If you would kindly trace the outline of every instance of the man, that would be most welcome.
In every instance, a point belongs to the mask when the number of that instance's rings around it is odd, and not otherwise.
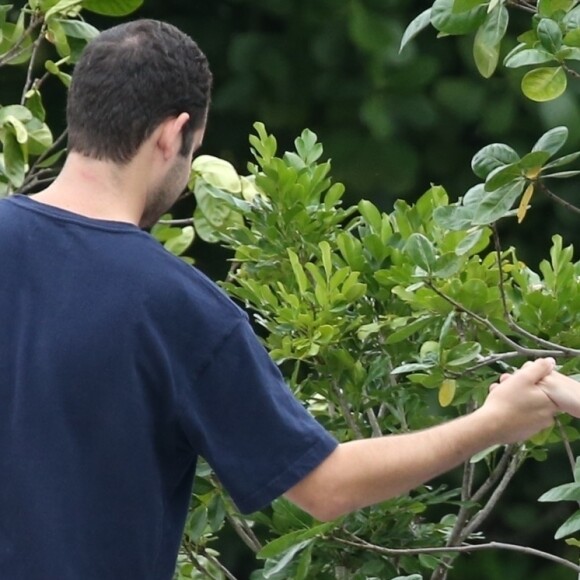
[[[0,202],[0,475],[0,577],[12,580],[171,579],[199,453],[208,460],[242,511],[253,512],[282,494],[323,521],[403,492],[451,468],[492,444],[523,440],[551,424],[557,408],[538,384],[539,380],[555,399],[560,391],[551,360],[538,360],[497,384],[482,407],[470,415],[423,432],[338,444],[296,401],[253,334],[246,315],[201,274],[167,252],[141,228],[152,225],[172,204],[186,186],[192,155],[202,142],[210,97],[211,75],[205,58],[195,43],[170,25],[144,19],[110,29],[89,44],[74,73],[68,104],[69,154],[61,174],[49,188],[32,197],[14,196]]]

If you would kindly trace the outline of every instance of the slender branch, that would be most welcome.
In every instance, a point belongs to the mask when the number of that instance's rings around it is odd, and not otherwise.
[[[569,210],[576,213],[580,213],[580,208],[574,205],[555,194],[549,189],[545,185],[542,181],[538,181],[537,184],[541,191],[554,201]]]
[[[193,566],[202,574],[212,580],[215,580],[215,578],[201,563],[198,559],[197,556],[189,546],[183,546],[190,561]]]
[[[561,65],[568,74],[573,77],[577,79],[580,79],[580,73],[577,72],[577,71],[570,67],[564,64]]]
[[[341,544],[370,551],[388,556],[405,556],[425,554],[438,554],[467,553],[495,549],[500,549],[513,551],[546,559],[571,569],[576,572],[580,572],[580,566],[573,563],[565,559],[549,553],[525,546],[493,541],[485,544],[469,545],[464,545],[452,547],[413,548],[405,549],[399,549],[387,548],[369,543],[355,536],[356,540],[349,540],[334,536],[331,539]]]
[[[536,8],[520,0],[508,0],[507,5],[521,10],[528,13],[536,15],[537,11]]]
[[[209,561],[213,564],[225,575],[228,580],[238,580],[215,556],[209,553],[205,547],[202,547],[201,550],[203,556]]]
[[[44,186],[50,184],[55,180],[56,176],[53,176],[42,179],[35,179],[29,183],[26,187],[22,186],[18,191],[23,194],[26,194],[30,192],[35,188],[40,185]]]
[[[435,287],[432,282],[428,281],[425,284],[437,294],[451,304],[458,310],[466,314],[489,329],[494,335],[507,344],[521,355],[531,357],[561,356],[565,355],[572,356],[577,356],[567,352],[563,349],[557,350],[551,350],[533,349],[521,346],[498,329],[493,323],[477,314],[461,304]]]
[[[462,539],[466,539],[472,533],[477,530],[489,515],[505,491],[509,483],[516,473],[521,464],[521,457],[520,453],[516,453],[512,458],[505,472],[485,505],[469,522],[463,530],[461,535]]]
[[[163,219],[158,221],[159,224],[167,225],[180,226],[193,225],[194,221],[193,218],[185,218],[183,219],[173,219],[167,220]]]
[[[375,414],[373,409],[369,408],[366,412],[371,428],[373,437],[381,437],[383,434],[381,429],[376,415]]]
[[[361,431],[354,418],[342,391],[338,385],[334,381],[332,385],[334,391],[336,395],[344,418],[348,426],[353,433],[357,439],[363,439],[363,435]]]
[[[510,351],[491,356],[485,357],[481,357],[477,363],[458,374],[459,377],[469,374],[480,368],[501,362],[507,360],[514,358],[521,357],[522,355],[520,352]]]
[[[507,447],[498,463],[484,482],[472,496],[471,500],[476,503],[480,502],[485,496],[496,484],[503,476],[508,467],[512,459],[518,451],[518,445],[512,445]]]
[[[38,35],[33,44],[32,53],[28,65],[26,78],[21,97],[20,105],[24,105],[26,100],[26,95],[29,89],[32,87],[33,83],[32,79],[38,51],[43,39],[46,28],[46,24],[47,23],[43,22],[40,30]]]
[[[235,518],[232,514],[226,513],[226,518],[234,530],[247,547],[251,549],[255,554],[263,547],[251,528]]]
[[[559,430],[569,463],[573,474],[576,467],[576,463],[574,455],[568,438],[559,419],[556,417],[555,422]]]
[[[26,178],[24,182],[23,186],[26,186],[31,180],[35,178],[37,174],[42,171],[38,169],[41,164],[60,147],[65,140],[67,136],[68,131],[65,129],[47,150],[42,153],[35,161],[30,169]]]

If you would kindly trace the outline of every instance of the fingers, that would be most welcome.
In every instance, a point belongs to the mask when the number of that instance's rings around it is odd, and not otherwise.
[[[555,360],[552,358],[541,358],[532,362],[530,361],[524,364],[521,369],[515,372],[513,376],[517,376],[524,380],[528,381],[535,384],[541,380],[554,370],[555,366]]]

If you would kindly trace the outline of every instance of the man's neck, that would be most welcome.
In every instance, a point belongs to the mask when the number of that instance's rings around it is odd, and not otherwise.
[[[36,201],[91,218],[132,223],[138,226],[143,210],[142,200],[140,202],[139,180],[134,168],[130,166],[121,167],[109,162],[90,159],[75,153],[71,153],[57,179],[46,189],[32,196]]]

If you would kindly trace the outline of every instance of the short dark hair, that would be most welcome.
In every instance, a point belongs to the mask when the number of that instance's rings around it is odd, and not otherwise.
[[[142,19],[116,26],[103,32],[86,47],[74,71],[67,104],[68,142],[69,149],[89,157],[123,163],[130,161],[142,144],[164,120],[186,112],[191,116],[184,128],[181,154],[186,155],[191,148],[194,131],[202,126],[205,121],[211,95],[212,76],[207,59],[196,43],[188,36],[170,24],[148,19]]]

